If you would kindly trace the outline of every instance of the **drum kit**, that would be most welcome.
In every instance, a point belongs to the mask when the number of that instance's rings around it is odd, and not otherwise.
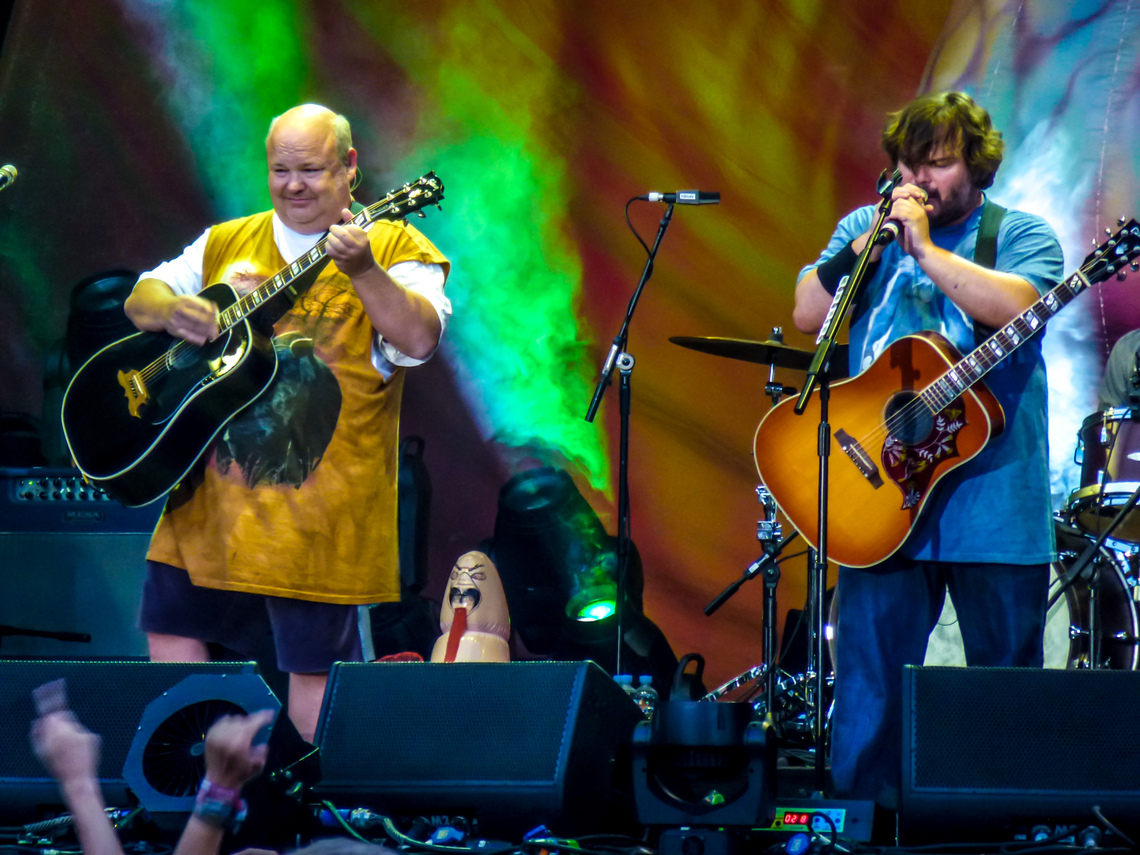
[[[1140,408],[1125,407],[1092,414],[1085,419],[1079,433],[1076,457],[1081,466],[1080,484],[1054,519],[1059,557],[1052,569],[1050,620],[1054,636],[1061,636],[1060,651],[1049,661],[1047,637],[1047,666],[1068,668],[1137,670],[1140,665],[1140,508],[1134,507],[1140,497]],[[789,649],[789,636],[809,634],[798,622],[786,626],[782,650],[778,655],[775,642],[775,584],[780,574],[775,557],[791,538],[783,538],[772,495],[762,485],[756,490],[764,511],[756,534],[766,553],[704,611],[709,615],[746,581],[764,570],[765,592],[763,662],[706,694],[706,700],[731,699],[752,702],[759,712],[770,715],[784,744],[811,747],[817,711],[824,710],[824,729],[830,716],[830,697],[814,698],[815,668],[823,668],[830,696],[831,662],[813,663],[811,655],[803,673],[780,667]],[[784,344],[780,328],[774,328],[768,341],[755,341],[716,337],[671,337],[671,342],[703,353],[770,366],[765,392],[774,404],[797,391],[776,381],[775,368],[807,371],[814,353]],[[831,620],[824,630],[830,648],[833,641],[837,602],[833,600],[828,611]],[[845,352],[832,357],[838,370],[847,365]],[[835,380],[846,375],[833,371]]]
[[[1059,557],[1054,569],[1057,578],[1050,604],[1063,593],[1069,612],[1069,651],[1066,666],[1072,668],[1100,668],[1136,670],[1140,662],[1140,509],[1135,508],[1140,489],[1140,408],[1122,407],[1094,413],[1085,418],[1079,432],[1075,459],[1081,465],[1080,487],[1072,492],[1063,508],[1055,516]]]

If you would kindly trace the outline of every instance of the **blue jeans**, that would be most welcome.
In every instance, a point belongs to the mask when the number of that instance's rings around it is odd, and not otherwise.
[[[915,561],[895,556],[874,567],[865,569],[840,568],[838,585],[839,611],[836,632],[837,656],[831,738],[831,771],[837,796],[877,801],[886,808],[896,809],[902,764],[902,671],[904,664],[922,665],[929,636],[942,610],[945,590],[949,589],[957,611],[968,666],[1042,667],[1044,630],[1050,565],[958,564]]]

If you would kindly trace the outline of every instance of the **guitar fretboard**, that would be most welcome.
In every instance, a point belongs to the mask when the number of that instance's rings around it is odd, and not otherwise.
[[[291,262],[273,276],[237,300],[219,313],[219,326],[221,333],[230,330],[284,291],[288,291],[294,301],[310,284],[312,280],[330,260],[327,254],[328,237],[327,232],[309,251]],[[349,222],[365,229],[379,219],[399,220],[426,205],[438,205],[443,197],[443,184],[432,170],[417,180],[389,193],[386,197],[357,213]]]
[[[222,331],[228,330],[242,321],[263,305],[300,280],[309,271],[316,272],[328,262],[327,247],[327,235],[319,240],[308,252],[290,262],[286,267],[219,313],[219,326]],[[384,211],[392,206],[381,201],[382,211],[374,208],[365,209],[352,218],[351,223],[364,228],[383,215]]]
[[[1093,284],[1115,274],[1123,275],[1130,260],[1140,252],[1140,227],[1133,219],[1106,243],[1088,256],[1079,270],[1053,288],[1021,314],[1004,326],[923,390],[918,397],[933,414],[941,411],[1016,349],[1039,332],[1052,317]]]
[[[920,396],[933,413],[939,412],[973,385],[1017,348],[1043,328],[1046,322],[1091,284],[1081,272],[1077,272],[1050,291],[1020,315],[998,331],[926,388]]]

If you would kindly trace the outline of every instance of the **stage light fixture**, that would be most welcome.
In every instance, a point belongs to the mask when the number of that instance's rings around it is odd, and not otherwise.
[[[552,649],[562,631],[562,616],[573,620],[598,621],[614,613],[617,593],[616,566],[609,539],[600,521],[566,471],[549,466],[525,471],[511,478],[500,491],[492,557],[500,570],[511,611],[512,623],[530,651],[543,655]]]
[[[507,597],[513,630],[530,657],[567,661],[592,660],[612,675],[617,671],[617,540],[607,532],[566,471],[547,467],[524,471],[511,479],[501,488],[494,534],[489,553],[497,566]],[[644,573],[636,544],[632,544],[624,592],[622,656],[622,671],[639,675],[648,674],[665,697],[678,660],[663,632],[643,612]]]

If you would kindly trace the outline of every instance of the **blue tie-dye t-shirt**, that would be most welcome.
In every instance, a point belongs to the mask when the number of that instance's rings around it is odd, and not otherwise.
[[[1004,409],[1006,427],[973,459],[940,480],[913,531],[899,553],[915,560],[1027,564],[1048,562],[1056,558],[1048,470],[1047,389],[1040,334],[1016,350],[982,379]],[[896,241],[885,248],[880,264],[855,305],[850,328],[849,368],[852,376],[863,372],[891,343],[908,334],[931,330],[942,334],[964,355],[976,346],[974,322],[943,293]],[[1040,217],[1010,209],[1004,217],[998,235],[995,269],[1022,277],[1043,294],[1061,280],[1064,259],[1053,229]],[[878,206],[865,206],[842,218],[821,258],[801,271],[800,278],[871,227]],[[930,232],[935,245],[972,260],[983,208],[979,207],[964,223]],[[990,330],[978,330],[983,338]]]

